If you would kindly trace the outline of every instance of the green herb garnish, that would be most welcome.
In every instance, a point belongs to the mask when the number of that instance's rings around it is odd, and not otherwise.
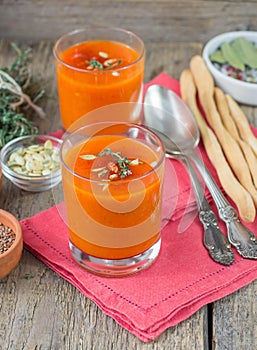
[[[96,68],[102,70],[103,68],[103,66],[99,61],[95,60],[90,60],[89,63],[92,68]]]
[[[30,107],[41,117],[45,117],[45,114],[41,108],[35,104],[35,101],[39,99],[43,95],[44,91],[42,90],[36,93],[32,94],[32,78],[29,66],[31,59],[31,49],[29,49],[22,51],[14,44],[12,44],[13,49],[16,51],[17,57],[10,67],[0,68],[0,149],[8,142],[13,139],[21,136],[38,133],[37,127],[33,125],[33,123],[27,119],[24,114],[25,108]]]
[[[112,152],[110,148],[106,148],[103,152],[99,153],[98,156],[110,155],[114,160],[118,167],[118,175],[120,178],[124,178],[132,174],[132,171],[130,170],[129,165],[132,162],[127,157],[123,157],[121,156],[121,152]]]
[[[110,70],[122,64],[122,59],[113,58],[109,58],[109,57],[108,53],[100,51],[98,54],[99,55],[99,59],[98,60],[96,56],[88,61],[86,61],[88,64],[87,69],[90,70]]]
[[[127,158],[126,156],[122,156],[120,152],[112,152],[110,148],[107,148],[103,150],[103,151],[96,155],[88,154],[82,155],[79,157],[85,160],[94,160],[98,157],[110,156],[113,158],[113,162],[108,162],[108,163],[105,167],[97,168],[92,169],[93,172],[98,172],[98,177],[102,177],[109,173],[108,178],[109,180],[122,179],[130,175],[132,175],[132,170],[131,172],[130,166],[133,166],[144,163],[137,158],[132,160]]]

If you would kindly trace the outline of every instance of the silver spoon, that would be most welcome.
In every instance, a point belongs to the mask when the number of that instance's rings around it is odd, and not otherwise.
[[[145,124],[165,134],[175,143],[180,152],[189,158],[194,162],[204,179],[218,209],[219,216],[225,223],[227,228],[229,241],[237,250],[239,254],[245,258],[257,259],[257,241],[254,235],[239,219],[237,212],[230,204],[222,193],[206,167],[193,149],[199,144],[200,136],[199,129],[195,119],[187,105],[172,91],[157,85],[150,86],[146,93],[144,111]],[[154,106],[158,108],[151,108]]]
[[[212,211],[206,198],[199,179],[197,174],[193,166],[189,160],[186,155],[183,155],[174,143],[164,134],[155,129],[151,128],[151,124],[150,126],[147,122],[146,125],[160,137],[164,143],[167,155],[180,160],[184,165],[188,172],[194,191],[196,199],[198,209],[199,213],[199,219],[203,225],[204,231],[204,239],[203,237],[204,246],[208,249],[209,253],[213,260],[221,264],[226,265],[231,265],[234,260],[234,254],[232,250],[231,251],[231,246],[226,237],[222,232],[219,227],[217,218],[213,211]]]

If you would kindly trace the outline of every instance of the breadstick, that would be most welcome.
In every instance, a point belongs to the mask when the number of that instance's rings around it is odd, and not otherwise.
[[[208,120],[211,125],[215,122],[215,116],[213,113],[215,110],[213,107],[214,103],[213,99],[214,89],[214,81],[205,64],[201,56],[196,55],[191,58],[190,63],[190,67],[197,90],[198,95],[202,106],[206,114],[208,114]],[[209,120],[213,118],[214,120]],[[199,77],[196,76],[199,75]]]
[[[239,136],[237,128],[231,116],[225,94],[223,92],[220,88],[216,87],[214,89],[214,97],[217,108],[224,126],[237,141]]]
[[[240,217],[245,221],[249,222],[253,222],[255,217],[256,211],[252,198],[242,185],[238,181],[231,170],[229,166],[218,141],[214,133],[207,125],[198,108],[196,100],[196,89],[191,72],[190,70],[184,70],[180,77],[180,86],[182,98],[191,110],[195,117],[199,127],[204,145],[208,156],[216,170],[221,184],[225,191],[234,202],[238,209]]]
[[[230,95],[226,95],[227,100],[229,107],[231,115],[235,122],[240,133],[242,139],[250,145],[254,152],[257,157],[257,140],[253,133],[251,129],[248,121],[244,113],[240,107],[237,103]]]
[[[230,112],[226,96],[220,88],[215,87],[214,92],[214,96],[217,108],[222,120],[223,124],[228,131],[234,138],[239,144],[241,148],[247,162],[252,178],[255,187],[257,187],[257,158],[254,153],[250,146],[245,141],[241,139],[236,125],[230,113]]]
[[[190,67],[196,85],[200,100],[206,114],[206,117],[210,125],[217,137],[227,159],[230,166],[239,180],[239,181],[251,195],[257,208],[257,190],[253,184],[251,175],[248,166],[241,149],[236,141],[225,128],[218,113],[214,99],[214,83],[210,73],[207,68],[203,59],[199,56],[194,56],[190,62]]]

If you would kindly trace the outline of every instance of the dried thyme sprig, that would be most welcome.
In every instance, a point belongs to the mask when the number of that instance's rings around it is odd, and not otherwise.
[[[31,73],[29,68],[29,64],[31,61],[31,49],[29,49],[22,51],[14,44],[12,44],[13,49],[17,52],[17,57],[10,67],[0,68],[0,149],[9,141],[17,137],[32,134],[38,133],[37,127],[25,117],[23,111],[26,107],[30,107],[34,109],[40,117],[45,117],[45,112],[33,102],[42,96],[42,90],[35,96],[31,97],[27,92],[31,89],[32,81]]]

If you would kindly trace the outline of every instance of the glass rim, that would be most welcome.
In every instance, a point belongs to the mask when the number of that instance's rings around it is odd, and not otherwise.
[[[163,142],[158,135],[154,133],[154,132],[143,125],[135,124],[127,122],[99,122],[95,123],[92,123],[74,130],[71,134],[64,138],[60,148],[60,157],[61,163],[65,168],[68,172],[77,178],[88,181],[92,183],[95,183],[103,185],[110,183],[109,180],[102,179],[96,180],[98,179],[92,179],[81,175],[77,173],[72,169],[68,166],[63,157],[63,148],[65,147],[65,143],[69,142],[70,138],[76,134],[78,134],[82,130],[93,126],[102,125],[110,125],[108,126],[117,125],[125,125],[142,130],[144,132],[146,132],[156,139],[160,145],[162,154],[155,165],[150,167],[152,168],[143,174],[132,179],[121,179],[117,181],[112,181],[112,185],[116,185],[117,186],[122,183],[137,181],[144,178],[155,171],[160,168],[166,157],[165,152],[165,148]],[[88,136],[88,139],[96,136]],[[118,135],[120,134],[115,134]]]
[[[97,71],[97,73],[101,72],[101,74],[109,74],[111,73],[120,71],[125,70],[133,66],[143,58],[145,54],[145,46],[143,40],[136,34],[131,31],[118,27],[101,26],[95,25],[91,25],[93,26],[85,26],[82,28],[76,29],[72,31],[68,32],[64,34],[60,37],[59,38],[54,45],[53,50],[54,56],[58,62],[65,66],[65,67],[81,73],[92,74],[92,75],[96,74],[96,71],[92,71],[72,66],[61,59],[57,49],[63,39],[70,37],[76,34],[81,33],[89,29],[97,28],[98,29],[106,29],[104,30],[113,29],[111,30],[122,32],[131,35],[138,40],[142,48],[141,52],[139,52],[139,57],[134,61],[130,63],[125,66],[119,68],[115,68],[106,70]],[[77,43],[73,45],[75,45],[79,44],[79,42]],[[116,41],[114,40],[107,40],[110,41]],[[90,40],[86,40],[84,41],[88,41]]]

